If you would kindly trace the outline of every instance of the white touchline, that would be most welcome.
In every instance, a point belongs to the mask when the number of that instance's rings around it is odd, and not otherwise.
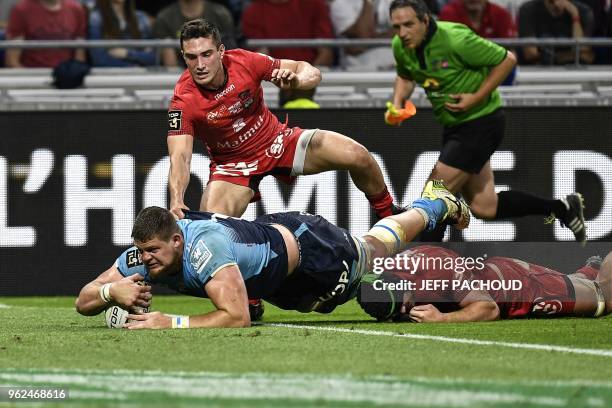
[[[427,335],[371,330],[353,329],[337,327],[323,326],[316,326],[279,323],[260,323],[256,326],[281,327],[295,329],[305,329],[319,331],[327,331],[343,333],[359,334],[373,336],[384,336],[414,339],[466,344],[488,346],[496,346],[513,348],[537,350],[589,355],[608,357],[612,357],[612,350],[592,349],[585,349],[543,344],[519,343],[472,339],[460,338],[456,338],[441,336]]]
[[[0,302],[0,309],[3,308],[10,308],[10,306],[5,304],[1,304]]]

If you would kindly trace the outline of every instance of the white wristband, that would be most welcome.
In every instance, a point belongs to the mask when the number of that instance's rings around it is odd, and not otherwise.
[[[173,329],[177,328],[181,329],[185,328],[189,328],[189,316],[173,316],[172,319],[172,327]]]
[[[99,288],[99,294],[102,300],[106,303],[111,303],[112,299],[110,295],[110,288],[112,284],[113,283],[106,283]]]

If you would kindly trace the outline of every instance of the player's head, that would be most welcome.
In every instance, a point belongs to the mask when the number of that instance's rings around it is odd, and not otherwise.
[[[463,0],[463,4],[465,9],[469,12],[476,13],[483,12],[485,8],[488,1],[489,0]]]
[[[180,268],[184,241],[182,234],[173,216],[168,210],[158,207],[147,207],[140,211],[134,223],[132,231],[132,235],[135,244],[140,252],[143,262],[148,269],[152,277],[157,277]]]
[[[421,45],[426,35],[431,18],[430,12],[427,6],[423,0],[393,0],[389,8],[391,23],[396,35],[398,35],[402,41],[405,48],[413,49]]]
[[[221,42],[221,36],[217,27],[211,23],[203,19],[196,19],[185,23],[182,27],[180,34],[180,44],[182,54],[188,69],[194,81],[199,85],[205,87],[214,87],[222,85],[224,78],[222,59],[225,51],[225,47]]]

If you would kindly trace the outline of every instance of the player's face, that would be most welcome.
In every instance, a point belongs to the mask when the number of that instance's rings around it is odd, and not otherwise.
[[[464,0],[463,2],[466,9],[471,12],[479,12],[483,10],[486,6],[486,4],[488,0]]]
[[[200,37],[201,38],[190,39],[183,41],[183,46],[182,53],[188,69],[194,81],[199,85],[206,88],[216,88],[221,86],[224,81],[224,73],[222,64],[222,60],[225,49],[223,43],[217,47],[212,39]]]
[[[422,43],[427,31],[429,20],[428,16],[425,17],[425,21],[420,21],[412,7],[401,7],[394,10],[391,15],[391,20],[392,26],[395,32],[401,39],[405,48],[413,49],[417,47]]]
[[[164,275],[168,275],[176,272],[180,267],[181,262],[182,244],[183,240],[181,234],[174,234],[168,241],[162,240],[156,237],[146,242],[134,241],[140,253],[142,261],[147,268],[151,277],[156,278]]]

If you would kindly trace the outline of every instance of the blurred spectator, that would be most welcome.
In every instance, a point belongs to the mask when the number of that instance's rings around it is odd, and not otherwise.
[[[245,9],[242,18],[242,32],[248,39],[300,39],[333,38],[333,30],[329,14],[329,10],[325,0],[253,0],[249,6]],[[333,62],[333,51],[327,47],[318,48],[274,48],[257,50],[275,58],[282,59],[282,58],[308,62],[314,65],[330,66]]]
[[[0,0],[0,31],[4,31],[4,30],[7,26],[8,20],[11,10],[16,2],[18,1],[16,0]]]
[[[65,40],[84,39],[86,34],[86,14],[84,8],[79,2],[72,0],[21,0],[12,9],[9,20],[6,38],[13,40],[19,39],[32,40]],[[73,58],[84,62],[86,58],[85,49],[9,49],[6,53],[6,67],[54,67],[62,62]]]
[[[379,38],[392,38],[393,34],[389,18],[389,7],[392,0],[332,0],[330,4],[331,18],[337,36],[341,36],[356,39]],[[373,48],[359,47],[345,48],[343,53],[342,64],[348,69],[370,70],[391,69],[395,64],[390,46]]]
[[[612,0],[577,0],[589,6],[593,12],[594,19],[592,37],[612,37]],[[595,55],[595,63],[608,64],[612,64],[612,48],[608,47],[593,47],[593,51]]]
[[[167,38],[178,39],[182,25],[186,22],[198,18],[203,18],[217,26],[221,33],[221,39],[226,49],[232,49],[237,47],[236,38],[236,32],[232,16],[228,9],[222,5],[208,1],[202,0],[178,0],[177,2],[161,10],[154,23],[153,32],[155,38]],[[185,66],[177,41],[177,46],[172,48],[162,49],[162,59],[163,65],[168,67]]]
[[[210,0],[223,5],[230,10],[236,24],[236,26],[240,26],[241,17],[243,12],[246,8],[253,0]]]
[[[147,39],[152,37],[148,18],[144,12],[135,9],[134,0],[96,0],[96,7],[90,14],[88,31],[90,39]],[[155,53],[150,50],[127,49],[122,47],[109,49],[99,48],[90,49],[91,62],[93,66],[112,66],[116,67],[125,66],[146,66],[155,64]]]
[[[176,0],[135,0],[135,6],[137,10],[141,10],[145,12],[148,16],[151,22],[152,23],[160,11],[164,8],[176,2]]]
[[[292,89],[287,90],[283,93],[281,93],[281,97],[279,101],[279,105],[284,109],[319,109],[321,106],[314,101],[314,95],[316,91],[316,87],[308,90]]]
[[[517,36],[516,26],[510,13],[504,8],[487,0],[453,0],[441,9],[439,20],[455,22],[465,24],[481,37],[488,38],[513,38]]]
[[[591,37],[593,29],[593,14],[589,7],[581,3],[568,0],[531,0],[522,4],[519,9],[518,22],[520,37],[537,37],[576,38]],[[521,62],[548,65],[573,63],[575,59],[575,53],[573,47],[547,47],[527,46],[522,49]],[[593,54],[590,47],[580,47],[580,62],[589,63],[593,62]]]

